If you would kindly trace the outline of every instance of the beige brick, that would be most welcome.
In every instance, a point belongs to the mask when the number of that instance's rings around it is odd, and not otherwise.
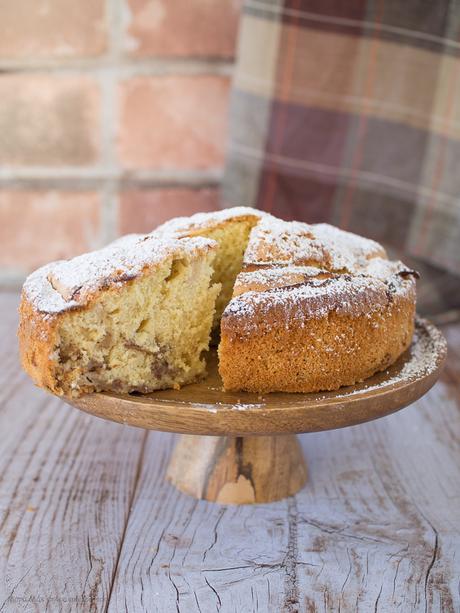
[[[0,59],[24,59],[33,60],[41,58],[58,58],[92,56],[102,53],[106,48],[105,0],[6,0],[0,4]]]
[[[5,190],[0,192],[0,270],[10,269],[16,271],[30,271],[50,261],[68,258],[94,248],[99,245],[101,215],[101,204],[98,194],[91,192],[67,192],[45,191]]]
[[[97,159],[99,147],[99,92],[97,84],[90,78],[85,77],[20,74],[0,76],[0,165],[84,165],[93,163]]]
[[[119,133],[119,154],[121,162],[127,167],[153,168],[204,169],[223,166],[227,126],[227,117],[229,86],[229,79],[222,76],[196,76],[138,77],[125,81],[121,86],[121,107]]]
[[[120,234],[136,232],[148,232],[165,221],[174,217],[191,215],[198,212],[206,212],[218,209],[219,199],[219,188],[192,189],[188,188],[169,188],[167,189],[145,190],[132,190],[122,193],[120,200],[118,229]]]
[[[129,53],[135,56],[204,57],[233,57],[238,26],[241,4],[240,0],[171,0],[125,0],[129,16],[125,38],[125,47]]]

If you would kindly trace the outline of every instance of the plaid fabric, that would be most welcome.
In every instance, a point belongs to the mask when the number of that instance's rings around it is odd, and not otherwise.
[[[460,5],[454,1],[397,0],[246,0],[240,28],[239,57],[235,72],[230,121],[230,140],[223,192],[224,205],[250,204],[285,218],[313,222],[325,221],[370,237],[403,254],[423,259],[425,306],[431,312],[460,306],[460,248]]]

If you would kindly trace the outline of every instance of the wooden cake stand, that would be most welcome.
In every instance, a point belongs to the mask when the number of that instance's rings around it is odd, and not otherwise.
[[[303,394],[276,393],[259,395],[242,392],[234,393],[224,392],[218,372],[216,354],[210,356],[209,376],[202,382],[186,386],[179,390],[164,390],[146,395],[126,395],[111,393],[92,394],[68,401],[74,406],[92,415],[141,428],[182,433],[172,456],[166,477],[180,490],[197,498],[223,503],[260,503],[278,500],[294,494],[303,487],[307,479],[306,465],[295,434],[340,428],[366,422],[389,414],[409,405],[426,393],[436,382],[446,358],[446,343],[441,333],[425,320],[417,319],[412,346],[390,367],[359,384],[330,392]]]

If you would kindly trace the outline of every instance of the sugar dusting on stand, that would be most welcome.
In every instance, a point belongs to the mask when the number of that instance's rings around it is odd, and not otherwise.
[[[409,350],[409,357],[403,364],[401,368],[389,376],[393,369],[388,369],[382,373],[378,373],[377,376],[387,375],[388,376],[378,383],[364,383],[357,389],[347,392],[347,388],[343,388],[343,393],[334,393],[335,398],[347,397],[365,392],[381,390],[400,383],[413,381],[429,375],[437,368],[439,356],[444,354],[447,350],[447,344],[445,338],[437,329],[437,328],[425,320],[416,318],[416,323],[412,345]]]

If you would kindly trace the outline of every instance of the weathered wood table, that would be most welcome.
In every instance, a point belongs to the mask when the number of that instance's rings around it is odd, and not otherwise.
[[[221,506],[184,496],[163,479],[174,435],[139,430],[94,418],[77,411],[35,387],[19,368],[15,337],[17,294],[0,294],[0,611],[127,611],[191,612],[397,611],[459,611],[460,602],[460,322],[442,328],[450,343],[448,363],[440,382],[421,400],[399,413],[361,426],[300,437],[311,469],[311,482],[296,496],[275,504],[248,506]]]

